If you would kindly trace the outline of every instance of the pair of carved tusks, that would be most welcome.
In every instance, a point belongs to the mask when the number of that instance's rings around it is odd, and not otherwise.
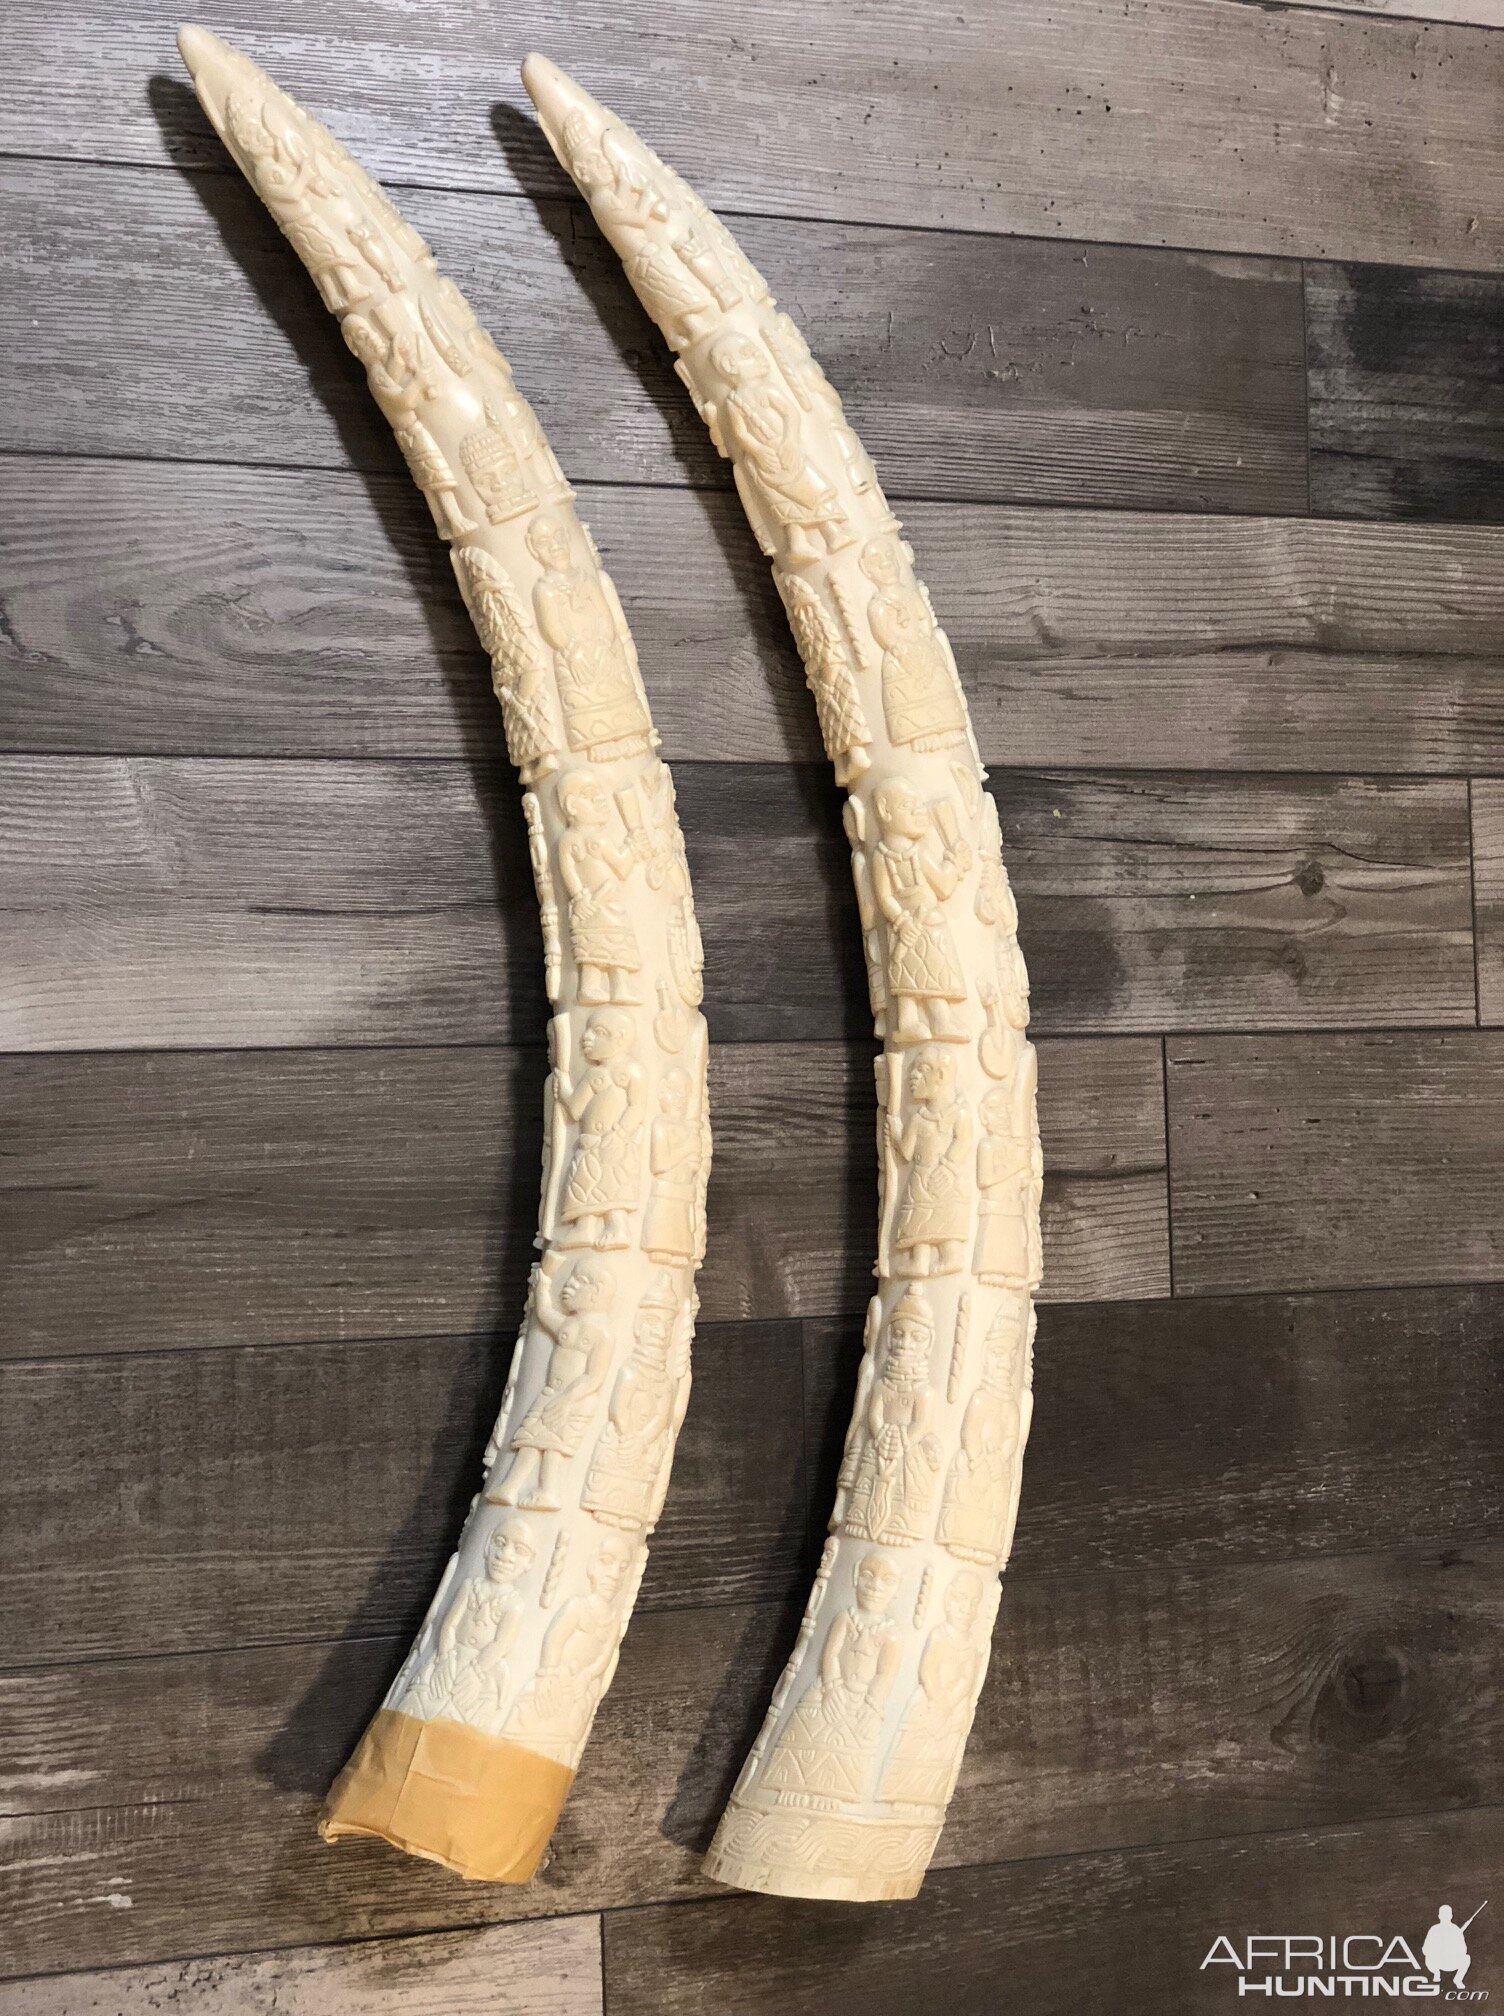
[[[876,1030],[881,1182],[878,1282],[833,1518],[799,1637],[705,1862],[718,1881],[788,1895],[860,1899],[913,1895],[935,1848],[984,1676],[1028,1431],[1041,1178],[1027,986],[997,825],[952,655],[874,471],[803,339],[730,235],[679,177],[553,64],[531,56],[522,72],[544,130],[677,357],[676,368],[724,457],[789,614],[845,805]],[[540,1245],[522,1340],[478,1500],[410,1658],[331,1796],[323,1831],[373,1833],[480,1877],[525,1880],[540,1857],[615,1661],[683,1411],[708,1159],[698,945],[667,771],[652,755],[647,709],[624,620],[532,414],[462,300],[372,181],[247,60],[196,29],[182,47],[209,116],[317,279],[428,497],[495,670],[511,749],[525,784],[555,1013]]]

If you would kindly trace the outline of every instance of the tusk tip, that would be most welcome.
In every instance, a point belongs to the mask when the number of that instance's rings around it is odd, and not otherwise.
[[[183,24],[177,32],[177,44],[181,57],[191,76],[196,79],[201,69],[215,58],[222,58],[228,53],[226,45],[216,35],[198,25]]]
[[[542,123],[558,131],[571,111],[589,108],[593,102],[571,78],[549,59],[535,52],[527,56],[521,68],[522,80]]]

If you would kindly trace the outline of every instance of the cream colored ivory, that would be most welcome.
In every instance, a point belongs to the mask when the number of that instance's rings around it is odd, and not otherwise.
[[[522,72],[550,141],[677,356],[676,368],[724,457],[786,606],[846,806],[873,1011],[885,1047],[877,1065],[881,1178],[878,1284],[831,1529],[796,1646],[717,1833],[705,1867],[720,1882],[796,1896],[874,1900],[915,1894],[937,1842],[983,1679],[1015,1517],[1031,1404],[1032,1290],[1039,1283],[1041,1170],[1027,986],[999,833],[950,648],[867,456],[800,334],[721,223],[641,141],[554,66],[534,55]]]
[[[478,1495],[418,1639],[325,1813],[325,1834],[375,1833],[481,1879],[525,1880],[534,1870],[616,1664],[685,1409],[710,1151],[700,945],[671,779],[662,761],[623,610],[548,445],[503,358],[420,238],[355,161],[245,57],[203,29],[185,28],[179,40],[199,97],[220,136],[313,276],[427,500],[491,663],[511,753],[522,780],[552,1006],[539,1248],[513,1368]]]

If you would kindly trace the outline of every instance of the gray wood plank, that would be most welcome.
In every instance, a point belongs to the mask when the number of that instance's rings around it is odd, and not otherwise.
[[[1306,499],[1303,335],[1299,268],[1286,263],[826,224],[748,222],[743,237],[798,314],[894,494],[1113,503],[1180,509],[1304,510]],[[237,176],[168,177],[139,169],[0,163],[0,199],[16,221],[1,263],[0,334],[14,360],[0,402],[0,447],[398,471],[398,454],[332,319],[254,194]],[[503,344],[571,479],[730,485],[661,345],[582,205],[548,199],[542,206],[460,193],[408,192],[402,202]],[[94,360],[108,346],[109,397],[100,398]]]
[[[1173,1038],[1166,1045],[1176,1289],[1182,1293],[1496,1280],[1504,1276],[1504,1037],[1492,1032],[1460,1034]]]
[[[1504,1288],[1471,1287],[1307,1296],[1194,1297],[1133,1304],[1056,1305],[1041,1310],[1036,1348],[1036,1407],[1025,1466],[1022,1509],[1008,1573],[1048,1574],[1086,1567],[1188,1566],[1446,1542],[1452,1537],[1504,1539],[1504,1394],[1495,1375]],[[848,1318],[804,1323],[805,1393],[813,1504],[822,1519],[831,1501],[861,1353],[860,1323]],[[1404,1456],[1396,1461],[1396,1424],[1403,1422]]]
[[[541,1881],[520,1889],[464,1884],[372,1843],[323,1848],[312,1833],[314,1807],[402,1653],[396,1639],[58,1667],[7,1676],[0,1688],[0,1734],[15,1788],[5,1833],[11,1966],[37,1972],[149,1961],[192,1945],[201,1950],[370,1936],[709,1894],[697,1863],[796,1625],[796,1614],[760,1606],[648,1614],[635,1620]],[[1316,1826],[1497,1802],[1504,1757],[1493,1671],[1501,1605],[1498,1548],[1432,1552],[1226,1568],[1010,1576],[993,1665],[938,1861],[947,1867]],[[109,1894],[131,1898],[130,1909],[101,1906]]]
[[[0,1368],[0,1634],[12,1665],[414,1630],[463,1515],[506,1372],[506,1344],[436,1338],[13,1362]],[[1040,1318],[1036,1414],[1013,1572],[1218,1564],[1504,1535],[1501,1398],[1492,1371],[1504,1291],[1473,1288],[1364,1295],[1048,1306]],[[854,1388],[859,1322],[807,1322],[803,1363],[792,1325],[702,1325],[696,1341],[695,1390],[641,1598],[644,1610],[793,1596],[803,1587],[806,1505],[823,1522]],[[807,1491],[801,1451],[802,1390],[815,1484]],[[1405,1464],[1392,1462],[1395,1421],[1405,1421]]]
[[[462,1049],[132,1053],[0,1059],[7,1164],[0,1196],[0,1355],[39,1355],[358,1337],[514,1332],[536,1223],[543,1052]],[[709,1206],[715,1236],[700,1285],[705,1321],[860,1311],[870,1294],[875,1195],[871,1045],[752,1045],[714,1048],[711,1087],[717,1146]],[[1133,1298],[1168,1293],[1161,1056],[1156,1040],[1127,1038],[1048,1041],[1040,1046],[1048,1292],[1057,1299]]]
[[[1500,165],[1493,137],[1504,52],[1484,30],[1299,12],[1269,16],[1217,0],[1175,0],[1129,15],[1079,0],[1021,0],[1003,16],[841,0],[816,10],[758,0],[649,0],[626,17],[602,0],[572,9],[566,34],[545,0],[521,0],[484,33],[465,10],[382,11],[330,0],[313,34],[295,0],[258,6],[252,31],[216,4],[207,11],[384,177],[457,187],[558,189],[558,174],[527,117],[515,65],[532,46],[558,57],[694,182],[708,202],[728,208],[1007,232],[1476,268],[1500,263]],[[99,0],[63,10],[17,0],[9,20],[14,78],[0,130],[0,149],[40,154],[219,163],[217,147],[179,78],[171,37],[178,17],[157,3],[122,13]]]
[[[1504,1024],[1504,786],[1493,780],[1476,779],[1471,785],[1472,821],[1472,849],[1476,910],[1476,948],[1479,1018],[1484,1024]]]
[[[1404,271],[1386,267],[1311,265],[1306,268],[1312,509],[1341,515],[1504,522],[1504,276]]]
[[[430,2016],[438,2009],[446,2016],[603,2016],[600,1920],[592,1914],[489,1929],[156,1963],[145,1967],[37,1978],[11,1984],[0,1996],[6,2016],[156,2016],[164,2009],[213,2012],[213,2016]]]
[[[1398,1935],[1418,1954],[1440,1899],[1453,1898],[1459,1924],[1481,1898],[1480,1874],[1496,1863],[1504,1815],[1497,1808],[1342,1828],[1298,1831],[935,1874],[913,1905],[881,1911],[726,1894],[692,1909],[637,1909],[605,1919],[606,1983],[611,2016],[779,2016],[816,2007],[827,2016],[905,2016],[914,2009],[945,2010],[951,2016],[995,2016],[1002,2005],[1050,2016],[1109,2009],[1117,2016],[1217,2016],[1229,2008],[1266,2007],[1262,1991],[1241,1997],[1234,1967],[1202,1964],[1220,1934],[1242,1952],[1253,1935],[1378,1933],[1384,1944]],[[1292,1998],[1307,1974],[1299,1967],[1282,1980]],[[1358,1945],[1352,1953],[1367,1965],[1378,1949]],[[1270,1976],[1261,1967],[1247,1978],[1262,1985]]]
[[[517,793],[500,764],[0,757],[0,859],[15,936],[0,993],[0,1044],[11,1051],[98,1048],[542,1041],[545,1023],[536,905]],[[1462,781],[1021,774],[998,785],[1005,853],[1017,892],[1039,1030],[1076,1035],[1167,1028],[1473,1023],[1475,1012],[1467,789]],[[871,1028],[839,796],[823,767],[680,765],[676,779],[706,950],[706,1005],[713,1040],[860,1038]]]
[[[908,526],[963,668],[984,754],[993,766],[1466,773],[1504,770],[1504,718],[1498,704],[1504,612],[1504,545],[1487,529],[939,504],[907,506]],[[420,757],[501,756],[500,725],[484,667],[426,509],[406,477],[14,456],[0,485],[0,540],[9,556],[0,639],[0,749]],[[812,711],[774,589],[733,499],[723,495],[592,487],[581,500],[627,603],[670,760],[816,759]]]
[[[507,1338],[432,1338],[12,1362],[0,1367],[0,1635],[9,1664],[416,1631],[479,1481],[482,1451],[499,1407],[512,1349]],[[792,1324],[702,1325],[696,1338],[693,1395],[639,1602],[647,1608],[786,1598],[802,1569],[806,1523],[799,1335]]]

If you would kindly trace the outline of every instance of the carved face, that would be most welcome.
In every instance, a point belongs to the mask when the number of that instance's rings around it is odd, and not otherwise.
[[[767,357],[759,345],[747,337],[733,336],[716,346],[712,358],[714,367],[730,386],[764,379],[768,374],[769,366]]]
[[[604,788],[595,774],[583,771],[574,774],[559,785],[558,796],[560,809],[566,821],[573,825],[595,826],[605,822],[607,815],[607,805]]]
[[[586,1026],[582,1039],[582,1049],[587,1060],[593,1064],[607,1063],[622,1055],[629,1046],[632,1036],[632,1024],[626,1016],[612,1011],[602,1011],[592,1015]]]
[[[235,146],[249,158],[256,159],[271,150],[271,137],[263,122],[260,107],[239,93],[232,92],[225,101],[225,121]]]
[[[582,1260],[575,1265],[559,1290],[559,1303],[569,1314],[599,1311],[609,1305],[614,1289],[612,1278],[605,1270],[589,1260]]]
[[[673,1068],[665,1074],[660,1087],[659,1100],[661,1110],[668,1118],[684,1118],[690,1108],[691,1086],[688,1074],[681,1069]]]
[[[947,1099],[955,1085],[955,1061],[952,1053],[938,1045],[924,1047],[915,1054],[911,1063],[909,1080],[911,1097],[916,1102],[939,1103]]]
[[[895,542],[888,537],[878,537],[869,541],[863,549],[860,559],[861,571],[878,587],[889,587],[897,584],[901,577],[900,555]]]
[[[980,1608],[983,1592],[980,1578],[969,1570],[963,1570],[955,1576],[947,1590],[944,1609],[947,1622],[958,1631],[968,1632],[974,1624]]]
[[[594,140],[589,119],[583,111],[575,110],[566,119],[561,137],[568,168],[575,180],[588,191],[604,183],[608,178],[606,163]]]
[[[920,840],[928,830],[930,816],[925,806],[907,784],[895,781],[885,785],[876,793],[874,801],[878,819],[885,832],[910,840]]]
[[[345,318],[342,324],[342,333],[348,348],[368,370],[384,362],[386,354],[386,346],[372,325],[361,316],[353,315]]]
[[[980,1112],[983,1125],[988,1135],[1006,1135],[1011,1129],[1011,1109],[1009,1088],[999,1085],[988,1092],[981,1102]]]
[[[614,1599],[622,1583],[631,1561],[631,1547],[624,1537],[614,1535],[606,1539],[586,1570],[589,1586],[595,1594],[608,1601]]]
[[[858,1605],[862,1611],[870,1614],[883,1612],[892,1600],[901,1578],[899,1570],[881,1554],[872,1553],[863,1558],[856,1571],[855,1588]]]
[[[515,1516],[505,1520],[491,1536],[486,1548],[485,1563],[488,1581],[499,1586],[509,1586],[519,1581],[532,1563],[536,1551],[533,1538],[525,1520]]]
[[[888,1352],[886,1362],[887,1372],[897,1376],[921,1376],[926,1373],[934,1338],[933,1324],[915,1309],[901,1307],[890,1320]]]
[[[528,549],[547,571],[563,571],[568,569],[571,560],[572,548],[569,530],[557,517],[549,513],[539,513],[532,521],[527,534]]]

